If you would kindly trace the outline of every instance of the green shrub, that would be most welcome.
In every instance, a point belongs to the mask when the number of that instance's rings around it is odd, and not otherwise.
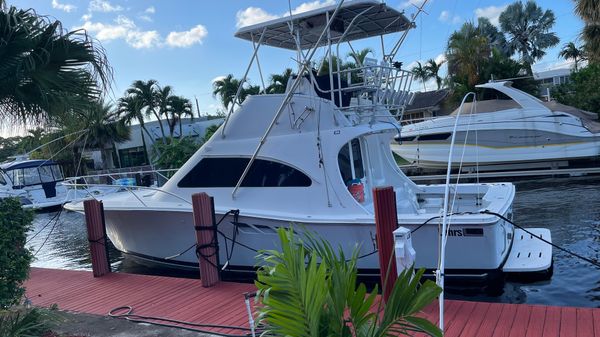
[[[573,106],[585,110],[596,113],[600,115],[600,64],[590,64],[590,65],[577,71],[572,73],[569,82],[556,87],[552,92],[552,96],[559,102],[563,104]]]
[[[200,146],[193,138],[187,137],[179,139],[173,139],[168,143],[156,142],[154,145],[155,149],[154,154],[154,163],[157,168],[162,169],[178,169],[197,151]]]
[[[37,309],[20,309],[16,309],[0,311],[0,337],[23,337],[44,336],[49,330],[51,324],[55,319],[49,311]]]
[[[344,256],[341,248],[337,251],[325,240],[313,238],[309,232],[305,237],[307,245],[295,234],[293,229],[279,228],[278,233],[282,251],[265,251],[261,256],[263,263],[258,272],[256,285],[261,303],[258,307],[260,312],[259,323],[265,326],[265,336],[326,337],[332,336],[347,337],[378,337],[404,335],[411,335],[418,331],[433,336],[442,336],[441,331],[429,321],[416,315],[440,294],[441,289],[431,281],[419,282],[424,270],[419,270],[414,276],[412,270],[406,270],[397,278],[391,294],[385,305],[377,304],[377,287],[369,294],[364,284],[357,285],[357,270],[358,252],[357,248],[350,257]]]
[[[32,259],[32,252],[26,248],[27,233],[30,229],[33,218],[33,215],[31,211],[23,209],[18,199],[10,198],[0,199],[0,309],[9,307],[19,302],[24,293],[23,282],[27,279],[29,271],[29,266]]]

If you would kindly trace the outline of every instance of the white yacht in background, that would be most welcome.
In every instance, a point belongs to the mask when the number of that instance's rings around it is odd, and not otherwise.
[[[32,160],[21,157],[17,157],[14,161],[0,164],[0,198],[9,197],[17,197],[25,208],[41,209],[59,207],[65,203],[71,201],[69,189],[61,183],[64,179],[62,170],[59,164],[51,160]]]
[[[364,275],[379,275],[372,189],[379,186],[393,186],[396,192],[398,223],[412,230],[413,245],[417,251],[416,267],[437,269],[441,218],[445,185],[416,185],[402,173],[396,165],[389,146],[399,127],[394,114],[406,106],[412,74],[400,68],[394,57],[406,34],[415,25],[404,14],[378,0],[356,0],[238,29],[235,36],[253,42],[255,49],[248,70],[256,62],[260,46],[272,46],[292,51],[299,59],[299,75],[289,82],[286,93],[249,96],[236,110],[232,110],[221,127],[164,186],[158,189],[135,189],[102,197],[108,236],[118,250],[141,260],[183,268],[197,268],[198,259],[194,251],[189,249],[195,242],[191,197],[193,193],[204,192],[214,197],[216,219],[225,218],[219,225],[219,263],[231,271],[250,271],[256,266],[255,251],[247,249],[275,249],[278,241],[276,229],[297,223],[329,240],[334,247],[342,247],[348,255],[355,246],[360,247],[359,270]],[[446,275],[488,276],[505,271],[541,271],[551,267],[551,251],[496,216],[482,213],[487,210],[511,218],[515,188],[512,184],[497,183],[493,184],[465,184],[452,186],[456,196],[452,203],[447,243]],[[378,43],[391,40],[382,36],[396,34],[395,45],[386,47],[382,60],[344,70],[334,68],[331,56],[344,57],[339,47],[372,36]],[[329,73],[321,77],[313,71],[311,59],[316,51],[323,51],[330,63]],[[83,212],[82,201],[65,205],[66,209]],[[532,229],[548,240],[551,234],[545,229]],[[522,250],[535,252],[524,264]]]
[[[452,164],[455,168],[462,164],[463,168],[476,166],[485,169],[552,167],[565,166],[575,161],[600,159],[600,123],[597,115],[553,102],[543,102],[532,96],[511,86],[511,81],[485,83],[476,87],[499,91],[498,99],[477,101],[472,114],[470,104],[466,104],[459,118]],[[411,163],[424,168],[446,168],[451,135],[456,119],[456,111],[450,115],[404,126],[392,146],[393,151]]]

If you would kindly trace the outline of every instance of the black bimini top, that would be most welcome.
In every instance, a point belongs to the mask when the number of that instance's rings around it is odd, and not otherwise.
[[[348,28],[353,20],[360,15],[356,20],[344,38],[344,41],[351,41],[403,31],[412,28],[410,20],[401,12],[377,0],[355,0],[345,2],[340,9],[330,27],[332,40],[338,40]],[[240,28],[235,34],[236,37],[247,40],[257,42],[264,32],[262,44],[292,50],[298,49],[295,39],[290,32],[289,23],[291,17],[287,16],[265,22]],[[293,15],[291,19],[294,24],[294,29],[299,30],[299,44],[302,50],[314,47],[327,23],[327,15],[332,15],[338,5],[333,5]],[[323,38],[319,46],[327,45],[327,39]]]
[[[5,171],[27,168],[36,168],[42,166],[58,165],[59,164],[54,161],[50,160],[27,160],[23,161],[19,161],[7,163],[0,165],[0,168]]]

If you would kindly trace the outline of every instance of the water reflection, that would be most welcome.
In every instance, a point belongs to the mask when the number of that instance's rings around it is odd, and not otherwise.
[[[553,242],[577,253],[593,259],[600,259],[600,177],[594,178],[583,177],[566,179],[546,179],[533,182],[518,182],[514,208],[515,222],[525,227],[546,227],[551,230]],[[593,307],[600,307],[600,273],[598,269],[570,255],[554,249],[554,274],[550,281],[527,283],[508,281],[490,295],[480,291],[452,291],[447,298],[510,303],[527,303]],[[37,214],[32,235],[42,230],[29,244],[35,250],[40,249],[33,266],[72,269],[91,269],[84,219],[82,215],[64,211],[55,224],[46,225],[56,213]],[[149,268],[125,258],[110,245],[109,253],[112,265],[115,270],[126,272],[197,278],[197,273]]]

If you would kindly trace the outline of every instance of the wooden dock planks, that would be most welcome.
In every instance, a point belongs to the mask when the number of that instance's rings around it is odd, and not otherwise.
[[[247,315],[243,293],[255,290],[254,285],[228,282],[222,282],[210,288],[203,288],[200,280],[119,273],[111,273],[101,277],[92,277],[92,272],[32,268],[30,278],[26,283],[27,295],[34,305],[48,307],[56,303],[61,310],[82,312],[101,315],[106,315],[110,309],[120,306],[128,305],[133,307],[135,313],[142,315],[163,317],[197,323],[205,323],[223,325],[248,326]],[[600,309],[563,307],[519,304],[485,303],[447,300],[445,310],[446,332],[445,337],[504,336],[549,337],[557,336],[568,337],[573,336],[600,337]],[[422,315],[437,323],[438,315],[437,303],[433,303]],[[240,333],[240,331],[225,329],[211,329],[215,332]]]

